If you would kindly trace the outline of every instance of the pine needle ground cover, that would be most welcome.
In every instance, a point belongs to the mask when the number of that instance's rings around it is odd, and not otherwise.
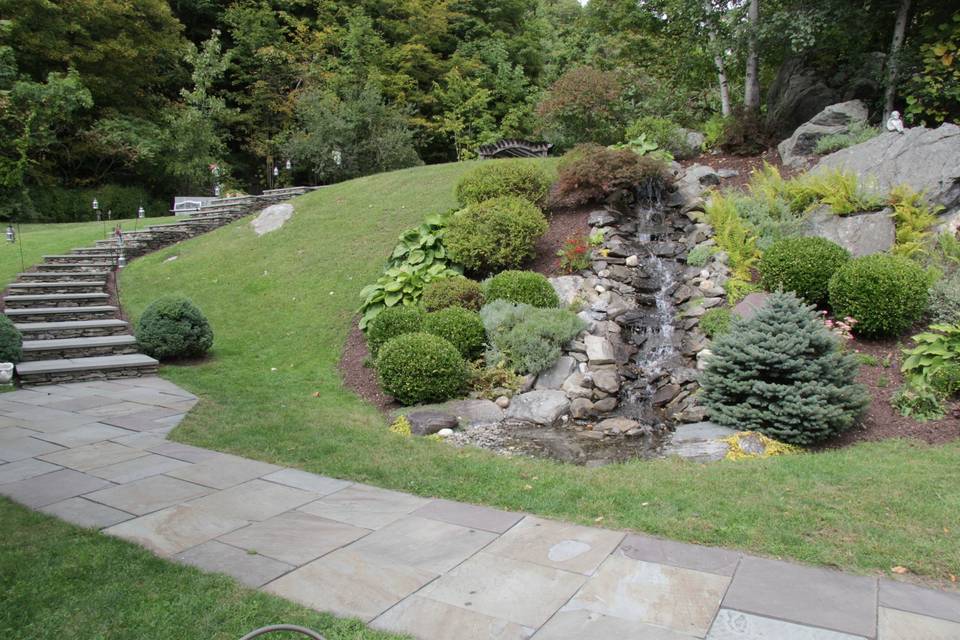
[[[631,529],[685,541],[718,545],[868,573],[882,573],[901,565],[928,582],[945,584],[960,565],[960,483],[957,479],[960,442],[933,448],[913,441],[890,440],[812,454],[702,465],[665,459],[586,469],[542,460],[504,458],[481,450],[457,450],[444,444],[389,433],[386,419],[342,385],[336,366],[364,285],[374,281],[401,231],[419,223],[426,214],[455,206],[454,185],[473,163],[424,167],[374,176],[328,187],[295,200],[295,216],[278,231],[256,238],[245,220],[133,262],[121,277],[124,306],[134,317],[161,295],[182,294],[193,300],[209,319],[216,338],[210,357],[197,365],[164,367],[161,374],[199,395],[201,401],[171,437],[184,442],[426,496],[437,496],[617,528]]]

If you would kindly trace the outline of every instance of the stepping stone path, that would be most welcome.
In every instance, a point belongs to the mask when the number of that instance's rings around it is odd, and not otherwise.
[[[578,640],[634,638],[657,640],[953,640],[960,638],[960,594],[751,556],[736,551],[687,544],[472,505],[405,494],[167,441],[165,436],[195,404],[197,397],[158,377],[146,376],[21,389],[0,396],[0,494],[34,509],[142,545],[162,557],[233,577],[245,584],[325,612],[359,618],[374,627],[427,640]]]
[[[23,361],[15,368],[23,386],[82,381],[139,377],[156,373],[159,362],[140,352],[135,338],[108,290],[108,281],[118,268],[121,255],[128,260],[215,229],[258,210],[306,192],[308,187],[271,190],[260,196],[247,196],[215,200],[190,216],[170,223],[153,225],[124,234],[122,243],[113,237],[95,242],[95,246],[73,249],[69,254],[44,256],[42,263],[23,273],[9,286],[3,297],[4,312],[23,334]]]

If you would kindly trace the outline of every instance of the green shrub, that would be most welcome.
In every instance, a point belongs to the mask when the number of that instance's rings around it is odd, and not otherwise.
[[[752,318],[734,323],[729,332],[715,341],[711,348],[713,353],[700,379],[704,404],[710,411],[711,420],[741,430],[754,430],[784,442],[805,445],[821,442],[850,428],[865,408],[869,399],[865,389],[854,381],[859,367],[856,359],[842,350],[838,341],[827,329],[812,307],[806,307],[794,294],[777,292]]]
[[[691,148],[687,143],[685,131],[669,119],[653,116],[645,116],[636,120],[628,126],[626,133],[627,139],[634,139],[643,136],[648,140],[654,143],[660,148],[668,152],[674,157],[680,159],[692,157],[700,150]]]
[[[707,310],[700,319],[699,324],[700,329],[711,339],[716,339],[728,333],[732,324],[733,318],[730,308],[718,307]]]
[[[686,260],[688,265],[696,267],[701,267],[705,266],[711,257],[715,254],[720,251],[719,247],[712,245],[699,245],[688,253]]]
[[[200,310],[189,299],[178,296],[170,296],[156,300],[147,307],[140,318],[136,334],[137,341],[145,353],[160,360],[203,356],[213,344],[213,332],[207,320]]]
[[[0,314],[0,362],[19,363],[22,359],[22,335],[11,320],[6,315]]]
[[[460,276],[455,276],[432,281],[424,287],[421,299],[421,304],[426,311],[431,312],[450,307],[459,307],[477,312],[484,305],[484,295],[482,285],[476,281]]]
[[[464,358],[473,359],[482,353],[485,341],[485,329],[478,313],[458,307],[448,307],[448,308],[427,314],[423,324],[423,331],[444,338],[454,345]]]
[[[528,304],[535,307],[548,308],[558,307],[560,303],[559,297],[546,277],[536,272],[509,270],[500,273],[492,277],[487,284],[486,300],[490,302],[501,299],[516,303]]]
[[[735,305],[752,293],[761,291],[762,289],[759,285],[750,281],[744,280],[737,277],[733,277],[726,281],[723,286],[729,304]]]
[[[545,197],[550,185],[550,180],[543,168],[536,161],[524,160],[499,160],[483,163],[462,178],[456,187],[456,197],[461,206],[479,203],[496,197],[511,196],[521,197],[533,203],[538,203]]]
[[[450,257],[474,273],[489,273],[519,266],[535,256],[536,241],[547,231],[548,225],[544,215],[537,206],[522,198],[513,196],[496,198],[472,205],[457,213],[449,223],[445,240]]]
[[[502,300],[497,300],[483,307],[481,314],[490,346],[486,356],[488,365],[493,366],[504,363],[516,372],[523,374],[537,374],[553,365],[562,354],[562,347],[579,334],[585,327],[585,322],[568,310],[535,308],[524,304],[515,304]]]
[[[378,353],[376,365],[381,385],[384,391],[403,404],[407,405],[428,402],[441,402],[457,396],[464,390],[467,380],[467,368],[461,355],[451,343],[443,338],[426,333],[408,333],[396,337],[384,344]]]
[[[855,330],[858,334],[868,337],[893,336],[899,335],[920,319],[928,305],[928,279],[925,271],[907,258],[876,254],[851,260],[837,270],[829,282],[829,303],[836,317],[853,317],[857,322]]]
[[[782,288],[787,291],[792,291],[808,303],[822,306],[827,302],[830,279],[836,271],[850,260],[849,252],[831,241],[817,237],[784,238],[775,243],[762,255],[759,265],[763,286],[770,292]]]
[[[381,347],[389,341],[399,335],[423,331],[423,326],[425,315],[420,308],[413,306],[396,306],[385,309],[371,320],[367,328],[366,335],[367,344],[372,355],[376,356]]]
[[[829,134],[817,140],[814,151],[817,155],[824,155],[865,142],[875,137],[881,133],[879,128],[870,126],[864,123],[856,123],[850,126],[849,132],[834,134]]]
[[[960,393],[960,363],[954,362],[940,368],[933,372],[929,377],[929,384],[932,389],[945,397],[952,397]]]
[[[665,162],[650,156],[641,156],[627,149],[615,150],[592,144],[577,146],[562,158],[558,170],[558,177],[550,197],[552,205],[558,207],[573,207],[602,201],[617,191],[626,190],[655,197],[664,191],[669,183]]]
[[[929,308],[931,317],[934,322],[942,324],[960,324],[960,271],[956,271],[934,283],[930,290]]]

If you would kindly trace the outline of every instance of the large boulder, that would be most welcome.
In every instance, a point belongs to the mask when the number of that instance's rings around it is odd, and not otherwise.
[[[947,213],[960,208],[960,126],[947,123],[935,129],[919,127],[906,129],[903,134],[892,132],[885,133],[863,143],[836,152],[822,158],[813,171],[841,170],[854,172],[865,181],[872,181],[877,188],[886,191],[897,185],[904,184],[919,192],[924,192],[930,201],[944,206]]]
[[[785,165],[790,166],[797,166],[802,164],[813,155],[818,141],[825,136],[851,132],[851,127],[866,124],[868,117],[868,109],[859,99],[827,106],[809,121],[803,124],[795,130],[791,137],[778,144],[778,151]]]
[[[781,65],[767,95],[768,112],[767,116],[768,126],[778,135],[785,135],[821,111],[825,106],[837,102],[839,98],[838,92],[827,84],[821,73],[806,66],[798,59],[792,59]]]
[[[887,251],[893,247],[896,233],[895,224],[889,209],[878,212],[842,216],[834,214],[828,207],[821,207],[809,215],[803,235],[825,238],[845,248],[855,257],[859,257]]]
[[[507,414],[507,419],[516,422],[533,423],[543,425],[552,425],[570,409],[570,401],[564,392],[555,390],[536,390],[514,396]]]

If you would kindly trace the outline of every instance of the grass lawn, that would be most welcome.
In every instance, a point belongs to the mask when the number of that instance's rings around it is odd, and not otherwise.
[[[0,250],[0,281],[4,287],[15,279],[16,275],[22,271],[20,253],[21,245],[23,252],[23,264],[27,271],[30,266],[41,262],[42,256],[70,253],[70,249],[91,246],[104,236],[104,227],[108,234],[118,223],[125,231],[151,224],[173,221],[169,218],[149,218],[139,224],[136,219],[124,220],[115,220],[105,224],[101,222],[60,223],[56,224],[24,224],[19,227],[18,242],[12,245],[4,242]]]
[[[453,206],[453,184],[472,164],[449,164],[383,174],[329,187],[296,200],[296,215],[280,230],[257,239],[246,220],[131,263],[121,279],[124,303],[135,317],[154,298],[173,291],[188,295],[208,314],[217,337],[211,359],[198,365],[163,367],[162,374],[198,394],[203,399],[172,436],[177,440],[408,492],[487,504],[583,522],[644,531],[681,540],[721,545],[868,573],[886,572],[899,564],[930,583],[948,584],[950,575],[960,573],[960,442],[938,448],[902,441],[858,445],[842,450],[791,458],[702,465],[677,461],[638,462],[599,468],[572,467],[546,461],[503,458],[480,450],[456,450],[439,443],[388,434],[381,414],[342,387],[336,366],[362,287],[375,279],[398,234],[430,212]]]
[[[0,635],[5,639],[128,640],[234,640],[261,626],[280,623],[299,624],[319,631],[329,640],[386,640],[400,636],[369,630],[359,621],[338,619],[247,588],[228,577],[209,574],[159,558],[136,545],[33,512],[0,497],[0,518],[3,534],[0,538],[0,588],[3,604],[0,608]],[[294,638],[288,634],[276,634],[270,638]]]

